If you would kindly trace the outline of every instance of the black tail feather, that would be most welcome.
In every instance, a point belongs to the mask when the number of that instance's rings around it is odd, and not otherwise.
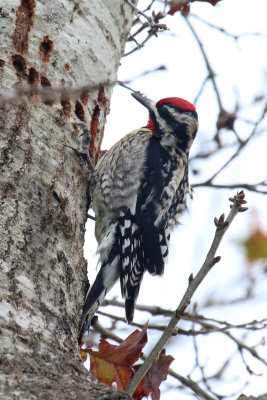
[[[80,326],[80,341],[85,333],[89,331],[92,319],[94,316],[96,311],[103,301],[107,293],[112,287],[118,278],[120,270],[119,269],[119,255],[115,256],[115,251],[114,246],[118,246],[116,242],[112,248],[109,254],[108,260],[104,263],[103,263],[97,276],[92,286],[87,295],[83,310]]]
[[[118,241],[120,249],[120,265],[121,269],[120,274],[121,288],[122,296],[125,297],[125,308],[127,323],[131,323],[133,319],[135,304],[138,296],[141,283],[144,274],[147,269],[152,275],[161,275],[164,271],[164,260],[168,253],[168,246],[164,230],[160,230],[145,221],[138,220],[127,210],[120,214],[118,229]]]
[[[168,241],[164,230],[158,228],[144,220],[139,220],[131,214],[130,210],[124,210],[121,213],[116,226],[110,251],[105,256],[106,260],[102,260],[102,265],[97,277],[88,294],[84,305],[80,328],[80,341],[84,333],[88,331],[95,313],[104,299],[106,295],[120,275],[121,289],[122,297],[125,297],[125,310],[127,322],[132,324],[135,306],[143,276],[146,270],[153,275],[161,275],[164,271],[164,261],[168,253]]]

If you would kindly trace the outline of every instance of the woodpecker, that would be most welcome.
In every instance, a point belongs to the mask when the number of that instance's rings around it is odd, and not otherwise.
[[[92,183],[90,191],[93,209],[95,213],[95,235],[98,242],[98,249],[100,268],[99,272],[88,294],[84,305],[81,323],[80,338],[89,329],[92,318],[107,293],[119,278],[122,297],[125,298],[125,312],[127,322],[132,324],[135,306],[143,276],[146,271],[153,275],[162,275],[164,271],[164,266],[168,252],[168,245],[171,231],[178,222],[180,214],[186,207],[186,199],[191,190],[188,179],[188,153],[198,130],[198,118],[195,106],[186,100],[176,97],[165,98],[155,102],[138,93],[133,93],[133,97],[149,110],[149,117],[147,125],[128,134],[116,143],[98,162],[95,168],[95,178]]]

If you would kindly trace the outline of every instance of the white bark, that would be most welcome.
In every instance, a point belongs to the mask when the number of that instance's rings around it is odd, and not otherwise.
[[[5,399],[74,399],[128,398],[127,394],[118,393],[95,383],[84,368],[80,359],[77,341],[78,328],[86,283],[86,263],[83,256],[84,231],[86,219],[88,174],[86,168],[79,165],[73,152],[63,144],[80,147],[80,133],[76,126],[81,120],[91,127],[95,136],[92,150],[95,156],[98,152],[111,93],[110,88],[82,92],[78,98],[65,97],[48,102],[34,96],[27,103],[20,98],[15,104],[7,104],[0,112],[1,139],[0,180],[1,208],[0,222],[1,282],[0,311],[1,343],[1,361],[0,398]],[[132,18],[132,9],[121,0],[54,1],[10,0],[2,2],[1,21],[0,62],[1,93],[12,87],[25,86],[29,83],[38,87],[50,85],[54,87],[64,86],[75,87],[86,84],[116,80],[116,73]]]

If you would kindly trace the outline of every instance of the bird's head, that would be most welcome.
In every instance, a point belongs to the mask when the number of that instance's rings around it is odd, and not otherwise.
[[[196,135],[198,127],[198,117],[195,106],[188,101],[177,97],[171,97],[162,99],[157,102],[148,99],[143,95],[136,93],[132,93],[133,97],[149,110],[149,118],[146,127],[153,131],[156,136],[162,137],[163,143],[166,139],[166,143],[171,141],[176,142],[181,149],[185,151],[188,151]]]

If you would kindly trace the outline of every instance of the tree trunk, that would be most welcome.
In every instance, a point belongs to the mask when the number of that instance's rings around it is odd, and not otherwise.
[[[63,145],[81,146],[80,130],[76,124],[83,121],[91,128],[93,139],[91,153],[95,158],[99,150],[111,92],[111,88],[100,87],[96,90],[84,90],[75,97],[67,93],[47,98],[33,94],[27,101],[20,95],[12,104],[8,104],[0,110],[1,140],[1,173],[0,178],[1,212],[0,226],[1,276],[0,314],[1,340],[1,399],[123,399],[130,398],[125,394],[116,392],[105,386],[97,384],[85,369],[80,359],[77,341],[78,329],[87,281],[86,264],[83,255],[83,250],[87,205],[88,173],[85,167],[81,167],[73,151]],[[116,73],[132,19],[132,9],[121,0],[42,1],[36,0],[11,0],[2,2],[1,13],[1,48],[0,73],[2,89],[32,85],[32,88],[78,87],[83,85],[116,80]]]

